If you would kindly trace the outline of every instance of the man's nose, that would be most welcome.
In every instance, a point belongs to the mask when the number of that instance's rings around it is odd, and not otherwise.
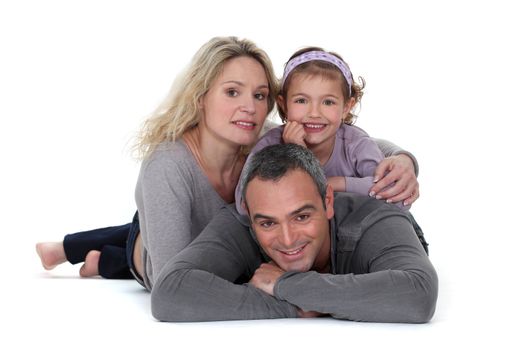
[[[296,241],[296,235],[294,230],[287,224],[283,225],[282,226],[280,239],[281,245],[282,243],[283,248],[288,248],[293,249],[297,247],[295,247]]]

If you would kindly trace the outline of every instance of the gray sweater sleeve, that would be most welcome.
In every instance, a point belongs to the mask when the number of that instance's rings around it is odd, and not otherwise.
[[[279,300],[248,284],[239,284],[248,281],[262,261],[261,254],[247,227],[239,222],[233,214],[234,207],[221,209],[211,222],[193,242],[164,266],[153,288],[151,298],[153,316],[162,321],[202,321],[259,319],[297,317],[297,308],[285,301]]]
[[[191,154],[184,144],[180,142],[161,144],[148,159],[143,162],[136,189],[136,200],[139,214],[143,248],[142,256],[145,274],[144,279],[146,287],[150,290],[165,263],[189,244],[204,228],[218,210],[224,205],[224,201],[215,191],[207,179],[198,167]]]
[[[404,154],[411,158],[413,163],[416,176],[418,176],[419,172],[419,166],[416,157],[411,153],[401,148],[395,144],[387,140],[375,138],[373,139],[377,144],[385,157],[389,157],[395,155]]]
[[[145,250],[143,257],[148,259],[145,269],[148,278],[152,284],[163,266],[169,259],[188,245],[191,240],[191,212],[190,205],[192,198],[189,186],[185,183],[187,176],[181,173],[176,161],[169,158],[168,154],[159,152],[154,159],[146,161],[141,172],[140,183],[136,194],[139,211],[142,238]]]
[[[420,244],[408,220],[400,215],[387,217],[370,226],[363,235],[347,268],[351,273],[334,275],[312,272],[300,273],[288,272],[279,279],[275,286],[274,293],[277,298],[288,301],[306,311],[316,311],[336,318],[360,321],[422,323],[428,321],[433,315],[437,298],[438,283],[437,274]]]

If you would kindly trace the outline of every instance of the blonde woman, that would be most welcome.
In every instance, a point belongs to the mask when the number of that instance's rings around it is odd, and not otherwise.
[[[99,275],[108,278],[128,278],[133,276],[150,291],[163,265],[185,247],[197,236],[221,207],[234,201],[234,191],[245,160],[245,149],[256,142],[267,115],[273,108],[278,87],[271,63],[266,53],[251,42],[233,37],[212,38],[197,52],[189,67],[175,83],[167,99],[145,124],[138,146],[143,158],[135,194],[138,211],[130,224],[67,235],[63,242],[37,243],[37,251],[45,269],[51,269],[67,260],[72,263],[85,262],[79,273],[84,277]],[[397,180],[415,177],[411,159],[402,155],[386,161],[390,164],[397,164],[399,168],[410,169],[399,173]],[[417,181],[411,180],[412,186],[417,186]]]
[[[131,224],[65,236],[64,243],[39,243],[36,248],[46,269],[68,260],[73,263],[87,260],[80,272],[83,277],[98,274],[107,277],[128,277],[124,242],[127,238],[127,247],[130,266],[136,277],[149,289],[166,260],[177,253],[196,237],[220,207],[233,201],[233,193],[245,160],[244,148],[255,143],[268,113],[273,107],[277,84],[272,65],[266,53],[250,41],[231,37],[212,38],[195,55],[189,67],[175,83],[167,99],[145,123],[138,147],[143,159],[136,189],[136,198],[138,213]]]

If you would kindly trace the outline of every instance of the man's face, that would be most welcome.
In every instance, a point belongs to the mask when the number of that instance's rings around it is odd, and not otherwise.
[[[252,226],[261,247],[274,262],[285,271],[299,271],[304,272],[313,269],[319,271],[323,270],[328,266],[330,253],[329,219],[333,218],[333,191],[329,186],[325,200],[326,210],[323,205],[323,201],[313,180],[308,174],[301,170],[291,170],[287,174],[277,181],[254,179],[248,183],[246,193],[246,203]]]

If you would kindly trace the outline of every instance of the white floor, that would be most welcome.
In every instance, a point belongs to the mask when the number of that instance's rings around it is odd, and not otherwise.
[[[22,268],[4,274],[1,302],[3,327],[0,348],[19,348],[72,349],[108,348],[114,346],[120,348],[171,348],[192,347],[267,349],[271,347],[317,348],[333,346],[399,349],[442,349],[446,346],[476,348],[524,349],[525,344],[521,338],[524,288],[503,272],[498,278],[490,266],[477,272],[470,269],[471,264],[464,262],[463,267],[452,271],[446,259],[457,261],[453,250],[439,254],[434,243],[434,263],[440,275],[440,296],[435,316],[430,323],[422,325],[362,323],[329,319],[302,320],[298,319],[199,323],[162,323],[153,319],[150,313],[149,294],[133,281],[115,281],[97,278],[85,279],[77,277],[78,266],[64,265],[51,272],[43,271],[29,242],[25,242],[27,249],[22,256],[28,263],[18,265]]]
[[[357,1],[313,0],[249,2],[245,1],[90,1],[0,1],[0,166],[1,278],[0,313],[0,349],[50,349],[205,348],[280,349],[286,347],[336,349],[525,349],[524,229],[523,135],[525,63],[523,11],[517,1]],[[421,197],[412,210],[431,244],[431,258],[440,276],[440,294],[434,319],[425,325],[371,324],[322,319],[168,324],[155,321],[150,315],[149,296],[135,282],[77,278],[78,267],[65,266],[49,273],[42,270],[33,248],[36,241],[61,239],[64,233],[127,222],[135,209],[133,193],[139,164],[131,160],[127,151],[142,119],[156,107],[174,79],[202,43],[217,35],[235,35],[249,38],[268,51],[278,75],[291,52],[305,45],[318,45],[345,56],[357,76],[361,75],[368,81],[357,124],[372,135],[388,139],[413,152],[420,160]]]

